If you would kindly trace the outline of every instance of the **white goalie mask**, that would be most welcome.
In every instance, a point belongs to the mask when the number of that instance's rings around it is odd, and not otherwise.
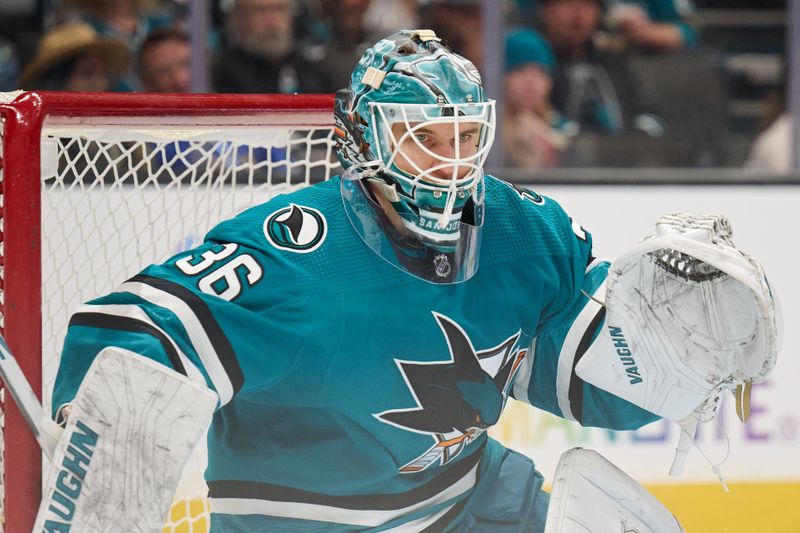
[[[495,128],[494,102],[485,98],[477,69],[467,60],[447,50],[428,29],[411,32],[404,31],[381,41],[366,52],[353,74],[350,87],[337,93],[335,111],[338,141],[337,154],[346,170],[342,180],[342,193],[346,211],[355,229],[369,247],[393,265],[423,280],[435,283],[457,283],[469,279],[477,270],[481,227],[483,219],[483,166],[492,144]]]

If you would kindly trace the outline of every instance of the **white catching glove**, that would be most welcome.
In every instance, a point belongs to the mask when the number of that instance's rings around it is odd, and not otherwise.
[[[737,390],[737,412],[744,421],[749,410],[749,386],[764,380],[774,366],[780,342],[778,314],[774,298],[761,265],[732,244],[730,223],[723,217],[674,213],[662,217],[656,225],[656,234],[645,239],[613,263],[607,281],[605,326],[576,367],[576,372],[582,379],[663,417],[680,422],[693,436],[693,426],[687,422],[715,416],[723,390]]]

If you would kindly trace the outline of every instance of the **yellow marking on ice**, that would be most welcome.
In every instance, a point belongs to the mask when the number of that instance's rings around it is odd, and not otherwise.
[[[662,502],[679,520],[687,532],[742,533],[767,532],[772,533],[793,533],[800,532],[800,482],[766,482],[738,483],[729,483],[730,493],[725,493],[719,483],[667,485],[647,485],[646,488]]]

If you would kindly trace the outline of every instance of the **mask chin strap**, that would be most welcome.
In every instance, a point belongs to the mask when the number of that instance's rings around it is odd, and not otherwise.
[[[447,201],[444,209],[437,222],[436,227],[439,229],[444,229],[449,222],[452,215],[457,194],[456,182],[453,179],[447,191]]]

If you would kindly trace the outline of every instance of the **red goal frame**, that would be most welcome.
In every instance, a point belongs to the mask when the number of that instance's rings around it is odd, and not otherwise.
[[[211,124],[223,126],[260,125],[282,125],[320,127],[333,127],[333,95],[207,95],[185,94],[23,92],[9,104],[0,104],[0,114],[3,124],[0,158],[0,241],[2,248],[0,259],[0,308],[3,335],[35,391],[41,397],[42,383],[42,354],[41,189],[41,136],[44,123],[146,125],[156,118],[161,125]],[[10,396],[5,394],[3,408],[5,418],[3,432],[4,501],[2,507],[5,532],[31,532],[41,496],[41,451]]]

